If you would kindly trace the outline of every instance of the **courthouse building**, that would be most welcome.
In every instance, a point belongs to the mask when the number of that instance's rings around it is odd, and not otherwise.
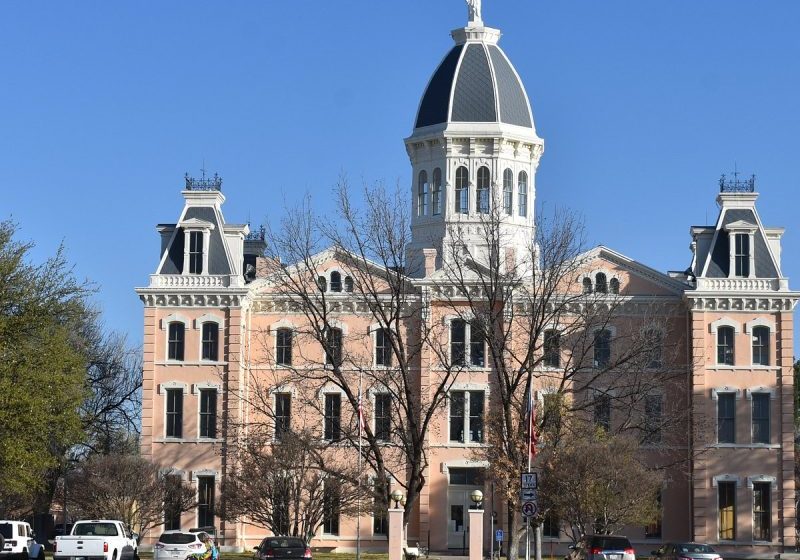
[[[692,203],[702,204],[715,193],[720,212],[714,223],[700,226],[676,222],[674,228],[690,228],[691,264],[683,273],[660,272],[602,246],[585,254],[585,273],[576,280],[576,289],[614,294],[634,308],[638,302],[658,302],[682,347],[687,368],[683,380],[688,402],[683,445],[672,450],[688,456],[693,447],[705,447],[667,478],[662,494],[662,517],[658,525],[626,529],[638,552],[648,554],[659,542],[689,540],[711,543],[732,554],[771,553],[795,546],[795,470],[793,414],[793,309],[800,294],[791,291],[781,269],[781,227],[765,227],[758,212],[754,181],[734,181],[712,185]],[[221,178],[186,179],[183,209],[163,210],[178,215],[177,221],[156,226],[162,241],[148,285],[136,290],[144,306],[144,396],[141,453],[198,488],[198,508],[165,521],[170,528],[217,526],[224,546],[248,550],[269,533],[264,529],[215,517],[215,506],[230,465],[225,439],[247,436],[220,429],[220,419],[247,419],[246,405],[233,393],[291,357],[292,330],[301,327],[302,315],[274,304],[275,293],[261,274],[265,244],[262,232],[225,220]],[[533,236],[537,169],[545,144],[537,134],[523,80],[499,45],[500,31],[486,26],[475,13],[466,27],[451,32],[455,44],[439,63],[423,93],[406,146],[413,172],[407,200],[412,214],[408,280],[428,307],[437,303],[429,288],[442,271],[455,226],[466,235],[458,241],[480,251],[482,219],[490,205],[501,205],[505,245],[523,255]],[[460,549],[465,538],[470,490],[481,488],[490,502],[491,485],[483,482],[487,463],[479,457],[484,440],[483,413],[492,409],[493,370],[482,361],[468,364],[452,388],[461,408],[443,407],[437,429],[429,431],[427,480],[409,524],[408,538],[436,550]],[[353,303],[353,280],[339,254],[331,250],[317,256],[321,286],[339,304],[335,315],[346,345],[373,345],[369,319]],[[355,520],[343,518],[326,522],[312,542],[316,547],[355,548]],[[277,385],[273,396],[285,417],[316,425],[324,438],[324,418],[292,409],[291,390]],[[361,522],[362,544],[367,549],[386,549],[385,525],[365,514]],[[256,331],[274,337],[274,354],[251,342]],[[340,414],[335,389],[322,393],[327,414]],[[544,540],[563,551],[568,539],[550,526]],[[423,387],[434,365],[421,359],[417,367]],[[470,339],[462,324],[450,343]],[[370,418],[377,410],[374,396],[364,409]],[[225,192],[237,197],[235,185]],[[487,540],[491,525],[487,507]],[[433,67],[435,59],[419,62]]]

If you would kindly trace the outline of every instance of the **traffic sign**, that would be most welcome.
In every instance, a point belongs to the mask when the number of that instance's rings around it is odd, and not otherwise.
[[[522,514],[527,517],[532,517],[536,515],[538,508],[536,502],[524,502],[522,505]]]
[[[504,531],[501,529],[497,529],[495,532],[495,541],[500,542],[504,541]]]
[[[521,474],[521,490],[534,490],[538,488],[538,473],[534,472],[526,472]]]
[[[534,489],[522,489],[520,495],[520,502],[538,502],[538,490]]]

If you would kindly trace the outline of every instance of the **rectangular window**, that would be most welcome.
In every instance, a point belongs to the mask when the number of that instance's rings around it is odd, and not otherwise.
[[[216,438],[217,404],[217,393],[216,389],[204,389],[200,391],[200,438]]]
[[[218,361],[218,344],[219,328],[217,324],[212,322],[206,322],[202,324],[202,359],[205,360]]]
[[[291,329],[285,328],[281,328],[277,330],[276,339],[276,363],[279,365],[292,365],[292,333]]]
[[[660,444],[662,440],[663,399],[661,395],[647,395],[645,398],[645,405],[644,432],[643,443],[646,445],[653,445]]]
[[[455,366],[465,365],[466,324],[466,322],[460,319],[454,319],[451,323],[451,363]]]
[[[323,534],[330,535],[339,535],[340,502],[339,489],[331,485],[325,485],[323,492]]]
[[[189,235],[190,246],[189,251],[189,273],[194,274],[201,274],[203,271],[203,232],[190,232]]]
[[[275,440],[280,441],[284,436],[284,435],[289,433],[291,424],[291,393],[275,393]]]
[[[387,330],[388,329],[380,328],[375,331],[375,361],[376,365],[387,367],[391,366],[392,350],[390,336]]]
[[[379,479],[375,481],[374,485],[373,512],[373,535],[388,535],[388,528],[387,505],[385,494],[385,490]]]
[[[455,442],[464,442],[465,413],[466,407],[464,391],[452,391],[450,394],[450,417],[449,440]]]
[[[560,521],[553,513],[549,512],[545,516],[543,522],[543,536],[547,538],[558,538],[560,533]]]
[[[610,429],[611,405],[611,400],[609,395],[599,395],[595,398],[594,405],[594,423],[596,427],[599,427],[607,431]]]
[[[480,391],[469,391],[469,424],[470,442],[482,443],[484,439],[484,392]]]
[[[168,360],[183,361],[184,359],[184,347],[185,327],[183,323],[177,322],[171,322],[168,326]]]
[[[594,368],[604,368],[609,366],[611,357],[611,332],[607,330],[600,330],[595,333],[594,340]]]
[[[387,393],[378,393],[375,396],[374,422],[375,420],[375,438],[380,441],[389,441],[391,432],[391,395]]]
[[[735,332],[733,327],[729,327],[719,327],[717,331],[717,363],[721,365],[734,365],[734,338]]]
[[[449,485],[484,486],[484,469],[480,468],[465,468],[449,467]]]
[[[328,331],[326,338],[327,345],[326,354],[326,363],[329,365],[341,365],[342,361],[342,330],[337,328],[333,328]]]
[[[733,393],[719,393],[717,402],[718,428],[718,443],[735,443],[735,397],[737,396]]]
[[[549,367],[556,368],[560,367],[560,335],[557,331],[549,330],[544,332],[543,357],[544,366]]]
[[[770,393],[752,393],[752,443],[766,444],[770,443]]]
[[[166,437],[173,438],[182,438],[183,394],[183,389],[166,389]]]
[[[165,498],[164,525],[164,530],[181,530],[181,512],[180,507],[177,502],[177,498],[182,486],[182,480],[181,476],[172,474],[165,476],[166,493]]]
[[[198,479],[198,503],[197,507],[198,519],[198,527],[211,527],[215,526],[214,514],[215,506],[215,480],[214,476],[200,476]]]
[[[749,234],[735,234],[735,276],[740,277],[750,277],[750,238]]]
[[[645,539],[660,539],[662,536],[662,495],[659,490],[657,497],[657,517],[653,522],[645,526]]]
[[[770,492],[771,484],[768,482],[753,482],[753,539],[756,541],[771,541],[771,506]]]
[[[752,329],[752,348],[753,364],[756,365],[768,366],[770,364],[769,357],[769,328],[764,326],[759,326]]]
[[[719,540],[724,540],[733,541],[736,537],[735,524],[736,514],[735,516],[736,502],[735,496],[736,490],[736,483],[727,481],[725,482],[718,482],[718,508],[719,518],[718,522],[719,528]]]
[[[658,369],[662,367],[663,336],[661,332],[655,329],[648,329],[645,334],[646,353],[647,367],[653,369]]]
[[[330,441],[337,441],[341,439],[341,395],[338,393],[327,393],[325,396],[324,439]]]
[[[472,366],[480,367],[484,367],[485,363],[485,343],[483,334],[483,330],[477,322],[472,322],[469,324],[470,330],[470,362]]]

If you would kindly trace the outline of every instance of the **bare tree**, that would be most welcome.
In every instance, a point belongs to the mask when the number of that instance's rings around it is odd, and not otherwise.
[[[268,528],[274,535],[288,535],[301,537],[308,543],[327,518],[354,517],[372,494],[367,487],[359,484],[360,473],[351,461],[343,461],[334,454],[327,453],[314,434],[306,432],[286,432],[278,442],[273,442],[271,436],[261,437],[251,433],[237,455],[238,469],[226,478],[223,489],[227,505],[225,512],[229,519],[236,519]]]
[[[540,217],[526,247],[510,245],[507,220],[498,204],[482,217],[478,232],[452,226],[443,261],[445,273],[434,289],[432,301],[444,309],[439,313],[454,315],[471,326],[471,332],[486,348],[485,366],[491,369],[494,392],[488,429],[488,449],[475,452],[489,459],[491,475],[502,490],[508,509],[510,533],[509,559],[515,559],[524,530],[519,512],[519,479],[529,462],[527,400],[535,389],[552,401],[537,417],[536,432],[544,432],[549,446],[557,446],[569,430],[591,431],[597,422],[613,433],[629,432],[644,440],[685,421],[687,404],[685,359],[681,354],[681,341],[675,339],[670,317],[680,315],[680,299],[636,297],[621,290],[618,282],[604,276],[583,282],[597,253],[584,251],[583,224],[574,214],[558,210],[549,221]],[[671,395],[674,415],[661,409],[656,419],[648,418],[649,395]],[[669,456],[669,461],[686,461],[686,456]],[[613,409],[613,424],[607,419]]]
[[[123,521],[143,534],[164,522],[165,513],[175,515],[192,509],[195,505],[195,491],[190,485],[182,481],[176,476],[161,472],[159,466],[139,456],[127,455],[97,455],[89,458],[69,477],[69,489],[70,511],[84,517],[114,519]]]
[[[293,397],[305,408],[326,415],[320,393],[331,387],[342,394],[342,421],[322,439],[339,447],[346,441],[351,453],[360,448],[365,470],[377,479],[381,502],[388,503],[391,481],[403,488],[406,496],[405,521],[414,507],[426,482],[425,471],[428,465],[428,434],[461,367],[438,367],[423,384],[418,373],[431,341],[440,339],[436,326],[430,324],[425,293],[410,277],[405,251],[410,239],[410,219],[404,193],[379,186],[363,188],[364,209],[354,206],[351,187],[342,179],[337,188],[338,213],[331,221],[314,214],[308,203],[287,211],[279,229],[268,234],[270,256],[261,311],[297,315],[303,319],[292,333],[296,340],[294,360],[273,371],[258,370],[252,377],[247,400],[255,416],[271,422],[275,415],[272,393],[286,383],[298,388]],[[275,363],[274,332],[262,332],[255,335],[268,362]],[[366,422],[359,434],[357,416],[361,394],[365,416],[380,408],[381,422]],[[326,259],[337,261],[342,274],[329,285],[321,272]],[[344,333],[342,318],[354,316],[361,326],[357,332]]]

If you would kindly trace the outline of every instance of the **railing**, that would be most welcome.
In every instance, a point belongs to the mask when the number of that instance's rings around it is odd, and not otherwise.
[[[776,279],[740,278],[697,278],[697,291],[703,291],[707,290],[712,291],[776,291],[780,289],[780,281]]]
[[[222,179],[216,172],[212,177],[206,178],[204,174],[200,179],[190,177],[187,172],[185,175],[185,189],[191,191],[221,191]]]
[[[720,190],[721,193],[753,193],[755,190],[755,175],[753,175],[748,179],[739,180],[737,171],[733,173],[733,179],[728,179],[724,173],[719,180]]]
[[[150,288],[211,288],[228,287],[230,284],[230,276],[226,275],[150,275]]]
[[[262,225],[256,229],[251,231],[246,235],[245,240],[250,241],[265,241],[265,227],[266,226]]]

